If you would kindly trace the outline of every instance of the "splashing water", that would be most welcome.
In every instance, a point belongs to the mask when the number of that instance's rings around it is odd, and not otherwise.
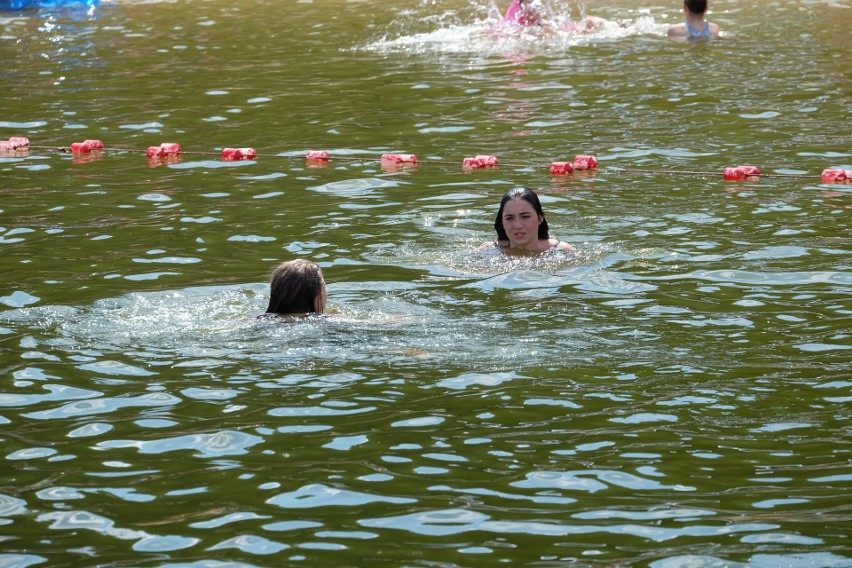
[[[609,19],[596,15],[587,14],[586,6],[582,2],[550,4],[543,6],[543,16],[548,25],[523,27],[503,23],[503,12],[494,0],[484,3],[471,2],[465,10],[450,10],[415,19],[411,11],[400,12],[398,21],[387,29],[401,30],[398,36],[389,34],[363,47],[364,50],[384,54],[426,54],[430,53],[487,55],[513,53],[522,51],[542,52],[567,49],[574,46],[635,36],[665,36],[668,24],[656,22],[648,9],[633,10],[634,19]],[[418,31],[425,26],[426,30]]]

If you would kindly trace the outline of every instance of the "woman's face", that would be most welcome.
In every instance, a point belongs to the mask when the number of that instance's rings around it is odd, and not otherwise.
[[[510,242],[510,247],[517,248],[525,248],[533,250],[538,248],[538,228],[543,219],[535,211],[532,205],[523,199],[518,198],[509,200],[504,207],[502,215],[503,225]]]

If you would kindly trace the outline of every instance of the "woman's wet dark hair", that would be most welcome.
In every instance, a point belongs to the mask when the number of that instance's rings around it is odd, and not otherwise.
[[[707,0],[685,0],[684,3],[689,11],[694,14],[704,14],[707,9]]]
[[[318,303],[324,281],[321,269],[317,264],[303,259],[297,259],[280,264],[273,272],[270,284],[270,298],[266,313],[275,314],[285,314],[314,313],[318,311]]]
[[[539,199],[536,193],[528,187],[520,187],[511,190],[504,195],[501,201],[494,225],[497,235],[498,241],[508,241],[509,239],[504,227],[502,219],[504,208],[507,202],[514,199],[522,199],[528,202],[534,209],[537,214],[542,218],[542,222],[538,226],[538,240],[550,239],[549,228]]]

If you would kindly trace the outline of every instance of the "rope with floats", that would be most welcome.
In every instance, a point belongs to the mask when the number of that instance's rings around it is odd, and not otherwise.
[[[199,151],[184,151],[178,143],[165,143],[145,149],[135,148],[106,147],[102,140],[88,140],[73,143],[69,146],[49,146],[31,145],[27,137],[12,137],[7,140],[0,140],[0,157],[13,157],[25,155],[32,151],[48,151],[83,156],[104,152],[145,153],[151,166],[177,163],[181,155],[217,157],[224,161],[242,161],[260,158],[294,158],[303,157],[310,166],[323,167],[332,160],[354,163],[370,161],[379,161],[382,167],[388,170],[415,168],[418,164],[445,165],[452,163],[446,160],[418,160],[415,154],[402,154],[384,153],[379,158],[369,157],[333,156],[323,150],[312,150],[300,155],[292,154],[287,155],[259,153],[253,148],[223,148],[221,152]],[[605,171],[653,175],[722,176],[725,181],[741,181],[758,178],[820,179],[824,183],[852,182],[852,170],[825,168],[820,175],[775,173],[771,174],[761,173],[757,166],[742,165],[733,167],[726,167],[721,171],[643,169],[639,168],[607,167]],[[464,171],[495,168],[499,166],[526,169],[547,169],[551,175],[558,176],[571,174],[576,170],[596,170],[598,165],[596,157],[592,155],[576,155],[573,161],[554,161],[547,165],[534,165],[526,163],[508,161],[500,162],[495,155],[478,155],[464,158],[460,163]]]

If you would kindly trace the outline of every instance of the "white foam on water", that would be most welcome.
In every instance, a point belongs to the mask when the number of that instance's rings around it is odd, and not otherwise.
[[[485,6],[471,5],[465,13],[451,12],[419,19],[415,24],[411,15],[401,15],[399,21],[388,29],[403,30],[399,35],[389,34],[360,48],[364,50],[388,55],[441,54],[501,55],[522,53],[531,54],[563,50],[578,46],[639,36],[665,36],[669,23],[658,23],[647,9],[637,10],[633,18],[614,20],[595,16],[597,22],[589,29],[584,29],[585,7],[581,4],[574,6],[570,5],[547,6],[545,13],[550,25],[543,27],[523,27],[502,24],[502,15],[492,3]],[[431,29],[410,31],[425,25]]]

